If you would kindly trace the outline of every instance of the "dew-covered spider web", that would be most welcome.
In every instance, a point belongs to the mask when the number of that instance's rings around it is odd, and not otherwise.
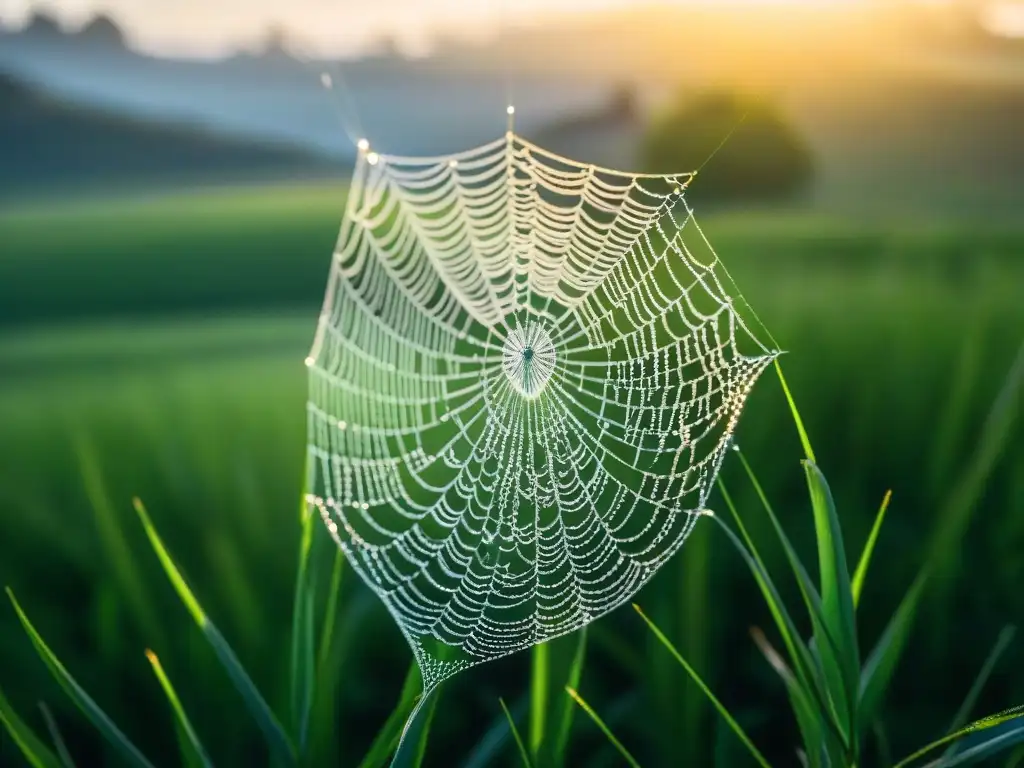
[[[309,502],[319,513],[354,568],[385,604],[413,649],[427,692],[457,672],[575,630],[626,602],[679,549],[700,517],[751,387],[777,353],[756,341],[737,308],[743,305],[683,196],[694,174],[655,176],[613,172],[551,154],[510,132],[498,141],[449,157],[417,158],[377,155],[362,143],[317,332],[309,358],[308,448],[311,468]]]

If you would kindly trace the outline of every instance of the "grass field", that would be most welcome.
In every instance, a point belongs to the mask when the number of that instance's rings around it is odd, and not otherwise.
[[[148,646],[159,653],[219,764],[243,764],[258,753],[258,739],[211,655],[166,586],[131,514],[131,497],[140,495],[202,600],[275,705],[284,706],[283,674],[298,535],[296,515],[304,442],[305,356],[312,334],[344,194],[337,187],[282,187],[119,202],[112,200],[0,211],[0,560],[0,581],[11,586],[65,663],[137,740],[157,756],[175,748],[163,701],[141,653]],[[782,362],[855,549],[859,549],[885,489],[895,494],[860,612],[874,638],[925,556],[938,557],[950,578],[932,591],[886,712],[887,736],[897,754],[943,733],[1001,627],[1024,618],[1024,429],[1009,408],[998,460],[964,513],[952,503],[990,409],[1024,339],[1024,230],[945,222],[871,222],[759,214],[724,214],[706,219],[705,229],[749,301],[788,354]],[[677,558],[640,594],[639,601],[707,676],[769,754],[788,765],[795,728],[779,705],[785,695],[748,640],[747,627],[769,621],[741,564],[716,531],[702,525]],[[709,706],[648,638],[632,612],[621,611],[595,626],[581,688],[645,765],[668,765],[669,755],[702,762],[716,749],[720,728]],[[319,754],[351,766],[390,710],[408,665],[408,653],[379,603],[354,578],[346,581],[336,647],[336,716],[318,725]],[[737,435],[800,549],[812,541],[799,446],[777,381],[769,374],[756,388]],[[517,704],[527,693],[526,659],[515,658],[477,669],[451,684],[438,715],[428,765],[458,765],[502,718],[496,696]],[[24,713],[44,697],[85,764],[94,764],[99,743],[65,704],[6,609],[0,615],[0,684]],[[616,765],[614,754],[588,721],[577,720],[571,764]],[[979,712],[1024,701],[1024,682],[1007,674],[987,688]],[[723,473],[756,534],[768,529],[731,461]],[[1008,670],[1024,666],[1019,643],[1003,662]],[[514,749],[506,745],[495,764],[513,764]],[[0,763],[13,758],[11,743],[0,740]]]

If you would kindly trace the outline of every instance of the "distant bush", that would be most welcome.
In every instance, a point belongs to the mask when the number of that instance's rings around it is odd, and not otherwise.
[[[765,99],[721,91],[715,91],[688,98],[680,98],[655,119],[646,133],[641,150],[642,163],[647,171],[658,173],[689,171],[699,167],[734,129],[734,133],[715,155],[712,163],[694,186],[694,195],[705,200],[768,200],[788,197],[804,189],[813,177],[814,162],[811,150],[795,128],[775,106]]]

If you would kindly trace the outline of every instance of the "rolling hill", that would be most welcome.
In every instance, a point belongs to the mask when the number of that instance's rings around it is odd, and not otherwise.
[[[168,124],[114,113],[61,100],[7,75],[0,74],[0,196],[8,197],[42,193],[58,188],[78,189],[116,184],[165,187],[169,184],[224,182],[336,176],[344,171],[337,161],[311,150],[271,142],[243,139],[203,130],[184,124]]]

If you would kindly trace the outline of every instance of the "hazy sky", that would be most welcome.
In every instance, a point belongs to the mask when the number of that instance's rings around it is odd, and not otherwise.
[[[354,50],[383,34],[391,34],[408,47],[422,46],[433,30],[446,30],[478,35],[487,33],[501,17],[522,20],[540,12],[583,10],[630,4],[630,0],[49,0],[0,0],[0,14],[6,23],[20,23],[35,7],[51,11],[75,25],[102,10],[117,18],[135,42],[149,49],[179,52],[212,53],[258,41],[270,25],[279,22],[296,36],[311,45]],[[760,3],[792,3],[800,0],[662,0],[666,2]],[[806,3],[825,4],[862,2],[866,0],[802,0]]]

